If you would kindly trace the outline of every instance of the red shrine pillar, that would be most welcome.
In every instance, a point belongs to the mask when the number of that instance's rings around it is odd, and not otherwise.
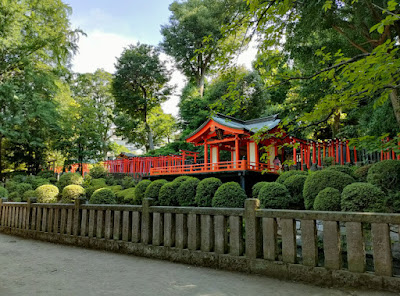
[[[316,144],[314,141],[312,145],[313,145],[313,159],[312,160],[313,164],[316,164]]]
[[[295,145],[296,143],[295,139],[292,143],[293,145],[293,162],[296,167],[297,163],[297,156],[296,152],[297,153]]]
[[[300,149],[301,163],[301,168],[302,172],[304,170],[303,168],[304,160],[303,145],[304,144],[300,144]]]
[[[238,163],[240,159],[239,146],[239,139],[237,135],[235,138],[235,161]]]
[[[205,141],[204,148],[204,165],[207,166],[208,160],[208,146],[206,142]]]
[[[349,163],[351,162],[350,153],[350,149],[348,143],[348,141],[346,141],[346,162]]]
[[[321,161],[321,145],[322,144],[318,143],[318,167],[321,167],[322,162]]]
[[[353,147],[354,151],[354,163],[357,163],[357,153],[356,146]]]

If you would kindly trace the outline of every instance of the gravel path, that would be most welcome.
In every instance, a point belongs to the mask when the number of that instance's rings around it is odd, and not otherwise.
[[[75,296],[84,295],[174,295],[207,295],[211,296],[230,295],[258,296],[263,295],[331,295],[335,296],[350,295],[395,295],[389,293],[361,291],[326,289],[295,283],[282,281],[254,275],[250,275],[190,266],[138,257],[80,248],[24,239],[18,237],[0,234],[0,296],[17,295],[71,295]]]

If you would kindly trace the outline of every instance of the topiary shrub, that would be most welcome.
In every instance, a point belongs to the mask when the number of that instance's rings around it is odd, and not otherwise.
[[[28,198],[37,198],[36,191],[34,190],[29,190],[25,192],[22,197],[21,201],[25,202],[28,201]]]
[[[303,190],[305,181],[308,177],[305,175],[293,175],[285,180],[283,184],[288,190],[290,194],[291,197],[289,207],[291,209],[295,209],[299,210],[304,209],[304,205]]]
[[[198,207],[211,207],[212,205],[212,200],[218,188],[222,185],[222,181],[221,180],[217,178],[212,177],[210,178],[206,178],[200,181],[197,187],[196,192],[195,201]]]
[[[180,206],[195,206],[196,204],[195,198],[196,194],[196,190],[198,185],[200,181],[198,178],[193,177],[189,177],[187,180],[181,183],[179,189],[178,187],[177,194],[178,202]]]
[[[18,184],[19,183],[17,183],[13,181],[8,181],[7,183],[6,181],[5,187],[9,193],[11,193],[15,191]]]
[[[180,186],[180,182],[168,182],[163,185],[160,189],[159,194],[159,198],[158,198],[160,207],[161,206],[178,206],[177,194],[176,193]]]
[[[387,209],[391,212],[396,213],[400,213],[400,191],[396,191],[398,192],[390,192],[388,195],[388,196],[385,201],[385,205]]]
[[[42,185],[51,184],[50,180],[43,178],[34,178],[31,183],[33,188],[34,189],[35,189]]]
[[[55,177],[55,173],[53,171],[49,170],[44,170],[40,172],[37,175],[37,177],[44,178],[44,179],[48,179],[54,177]]]
[[[18,183],[14,191],[14,192],[18,193],[18,194],[21,198],[25,192],[29,190],[32,190],[33,189],[31,184],[27,183],[20,183],[19,185]]]
[[[69,185],[82,185],[83,183],[83,179],[81,175],[77,173],[66,173],[62,175],[61,176],[57,182],[57,186],[61,192],[64,188],[65,187]]]
[[[287,188],[283,184],[276,182],[267,182],[261,189],[258,197],[260,201],[260,205],[262,208],[283,209],[288,209],[290,204],[291,198],[290,194]]]
[[[313,205],[314,210],[323,211],[340,211],[341,209],[341,193],[337,189],[329,187],[327,187],[319,192],[314,202],[314,207]]]
[[[385,191],[392,191],[390,190],[396,191],[400,190],[400,161],[396,160],[386,160],[379,162],[372,165],[368,172],[367,181],[370,183],[379,187]]]
[[[88,185],[85,181],[84,187],[86,191],[86,195],[89,199],[91,197],[95,190],[96,191],[98,189],[107,187],[107,185],[105,181],[105,179],[101,178],[99,179],[91,179],[90,182],[88,180]]]
[[[261,189],[265,184],[270,183],[268,182],[259,182],[254,185],[253,184],[252,191],[252,197],[254,198],[258,198],[259,194],[259,193]]]
[[[358,182],[367,182],[367,178],[368,172],[372,165],[373,164],[368,164],[370,165],[365,165],[358,168],[353,172],[353,175]]]
[[[115,204],[116,202],[116,197],[113,191],[107,188],[101,188],[94,191],[94,192],[89,201],[90,204]]]
[[[126,189],[130,188],[135,187],[136,183],[135,179],[131,178],[133,177],[125,176],[122,181],[122,186],[125,190]]]
[[[64,203],[74,203],[76,199],[78,199],[84,197],[86,193],[84,188],[82,186],[78,185],[69,185],[63,188],[61,202]]]
[[[331,166],[325,169],[326,170],[332,170],[341,172],[349,175],[352,176],[353,172],[352,168],[348,166],[342,165],[333,165],[335,166]]]
[[[331,187],[337,189],[341,192],[343,188],[352,183],[354,183],[354,178],[346,174],[337,171],[331,170],[321,170],[323,171],[318,171],[308,176],[304,184],[303,193],[304,200],[306,209],[312,209],[313,207],[314,201],[319,192],[327,187]]]
[[[344,188],[341,197],[341,205],[342,211],[361,212],[381,212],[385,210],[385,193],[378,187],[369,183],[363,183],[354,183],[349,185]]]
[[[188,176],[180,176],[176,178],[171,182],[182,183],[188,179],[190,177]]]
[[[12,202],[20,202],[21,200],[21,196],[17,193],[19,192],[13,192],[9,194],[8,200]]]
[[[116,193],[116,198],[118,203],[131,204],[136,205],[138,204],[136,200],[135,193],[135,189],[133,186],[132,188],[128,188],[123,190]]]
[[[99,164],[96,164],[98,165],[94,165],[89,171],[89,174],[92,178],[97,179],[102,178],[106,178],[108,174],[108,173],[107,169],[103,166]]]
[[[277,178],[276,182],[283,184],[286,179],[294,175],[303,175],[307,176],[308,174],[307,172],[298,170],[290,170],[292,171],[287,171],[280,174],[281,175]]]
[[[119,191],[123,190],[122,186],[120,185],[114,185],[113,186],[109,186],[105,187],[108,188],[114,192],[115,193],[119,192]]]
[[[145,192],[147,188],[151,183],[151,181],[149,180],[142,180],[136,185],[135,190],[135,194],[136,200],[140,205],[142,202],[142,201],[145,196]]]
[[[0,187],[0,198],[8,198],[8,196],[9,194],[7,189],[1,186]]]
[[[160,179],[152,182],[147,187],[145,191],[145,198],[151,198],[154,200],[153,205],[159,205],[159,193],[162,186],[168,182],[168,181],[164,179]]]
[[[247,197],[245,192],[237,182],[228,182],[221,185],[217,190],[212,201],[212,206],[215,207],[240,208],[244,207],[244,202]]]
[[[56,203],[57,201],[57,197],[59,193],[59,190],[57,186],[51,185],[42,185],[35,190],[35,193],[37,197],[37,202],[42,203]]]

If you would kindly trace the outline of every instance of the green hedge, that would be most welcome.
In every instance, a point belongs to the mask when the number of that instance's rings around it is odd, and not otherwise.
[[[369,165],[365,165],[358,168],[353,172],[353,175],[358,182],[367,182],[368,171],[372,166],[370,163]]]
[[[195,206],[196,204],[195,198],[196,194],[196,190],[198,185],[200,181],[198,178],[193,177],[189,177],[187,180],[181,183],[177,191],[177,196],[178,202],[180,206]]]
[[[0,187],[0,198],[7,198],[9,194],[7,189],[1,186]]]
[[[116,202],[116,197],[113,191],[107,188],[102,188],[98,189],[94,192],[89,201],[90,204],[115,204]]]
[[[378,187],[369,183],[363,183],[354,183],[349,185],[344,188],[341,197],[341,207],[343,211],[360,212],[380,212],[385,211],[385,193]]]
[[[377,186],[386,191],[396,191],[400,190],[400,161],[396,160],[386,160],[379,162],[372,165],[368,172],[367,181],[372,184]]]
[[[354,178],[346,174],[337,171],[327,170],[321,170],[323,171],[318,171],[308,176],[304,184],[303,193],[304,200],[306,209],[312,209],[313,207],[314,201],[319,192],[327,187],[331,187],[337,189],[341,192],[343,188],[350,184],[355,182]]]
[[[164,184],[168,183],[168,181],[164,179],[161,179],[151,182],[146,189],[145,194],[145,198],[151,198],[155,201],[153,201],[153,205],[159,205],[159,193],[161,188]]]
[[[210,178],[206,178],[200,181],[197,187],[196,192],[195,201],[198,207],[211,207],[212,205],[212,200],[218,188],[222,185],[222,181],[221,180],[217,178],[212,177]]]
[[[99,165],[95,165],[89,170],[89,174],[92,178],[97,179],[102,178],[106,178],[108,174],[108,172],[106,168],[103,167],[105,166]]]
[[[180,184],[187,180],[187,179],[191,177],[189,176],[180,176],[176,178],[171,182],[179,183]]]
[[[55,177],[55,175],[54,171],[48,170],[44,170],[40,172],[37,174],[37,178],[38,177],[42,178],[47,179]]]
[[[61,195],[62,195],[61,200],[62,203],[74,203],[75,200],[81,198],[85,197],[86,191],[85,193],[85,189],[82,186],[78,185],[69,185],[65,187],[64,188]]]
[[[36,191],[34,190],[29,190],[25,192],[22,197],[21,201],[22,201],[26,202],[28,199],[29,198],[37,198]]]
[[[21,198],[25,192],[29,190],[33,190],[33,188],[31,184],[27,183],[21,183],[17,185],[15,189],[15,193],[16,191]]]
[[[124,189],[132,188],[135,187],[136,183],[135,179],[131,178],[133,177],[125,176],[122,180],[121,184]]]
[[[228,182],[221,185],[216,192],[214,197],[212,200],[212,206],[215,207],[238,208],[244,207],[244,202],[247,197],[245,192],[237,182]]]
[[[290,194],[291,197],[289,207],[291,209],[295,209],[300,210],[304,209],[304,205],[303,190],[305,181],[308,177],[305,175],[293,175],[285,180],[283,184],[288,190]]]
[[[121,201],[126,204],[131,204],[136,205],[138,204],[136,200],[135,193],[135,189],[133,186],[132,188],[128,188],[123,190],[116,193],[116,198],[119,203]]]
[[[269,182],[260,189],[259,196],[260,204],[261,208],[284,209],[288,209],[290,205],[291,197],[289,192],[287,188],[283,184],[276,182]]]
[[[254,185],[253,184],[252,191],[252,197],[254,198],[258,198],[259,194],[259,193],[261,189],[264,185],[270,183],[268,182],[262,181],[264,182],[259,182]]]
[[[351,176],[353,175],[353,169],[351,167],[344,165],[335,165],[327,168],[324,170],[331,170],[341,172],[347,174]]]
[[[84,187],[86,191],[86,195],[89,199],[91,197],[95,190],[96,191],[98,189],[108,187],[104,178],[96,179],[94,179],[88,178],[87,181],[88,179],[87,184],[85,180],[85,185]]]
[[[159,205],[164,206],[177,206],[179,205],[177,197],[177,190],[178,190],[180,186],[180,182],[168,182],[161,187],[159,193]]]
[[[56,203],[59,192],[59,190],[57,186],[51,185],[43,185],[39,187],[35,190],[35,191],[37,198],[37,202],[40,203]]]
[[[15,191],[18,184],[17,182],[11,181],[7,181],[5,185],[5,187],[9,193],[11,193]]]
[[[280,174],[276,181],[277,182],[283,184],[286,179],[294,175],[303,175],[307,176],[309,174],[305,171],[297,170],[289,170],[291,171],[287,171]]]
[[[31,183],[34,190],[35,189],[39,187],[39,186],[44,185],[51,184],[50,180],[45,178],[34,178]]]
[[[313,205],[314,210],[323,211],[340,211],[341,209],[341,193],[337,189],[329,187],[327,187],[319,192],[314,202],[314,207]]]
[[[151,181],[149,180],[142,180],[136,185],[135,190],[135,194],[136,200],[140,205],[142,202],[142,201],[145,196],[145,192],[147,188],[151,183]]]
[[[22,199],[18,192],[14,191],[15,192],[11,192],[9,195],[8,200],[12,202],[21,202]]]
[[[63,190],[63,188],[69,185],[82,185],[83,183],[83,179],[81,175],[77,173],[66,173],[62,175],[61,175],[57,183],[57,188],[58,186],[59,190]]]

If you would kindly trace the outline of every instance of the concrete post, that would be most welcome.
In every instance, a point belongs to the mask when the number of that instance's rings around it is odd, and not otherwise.
[[[246,256],[250,259],[256,259],[260,252],[260,248],[261,244],[259,238],[259,225],[257,222],[256,211],[259,207],[260,201],[257,199],[250,198],[245,200],[245,232]]]
[[[152,218],[150,214],[150,207],[153,203],[153,199],[149,198],[144,198],[142,204],[142,213],[141,234],[141,239],[142,243],[146,244],[150,244],[151,243],[152,235]]]

